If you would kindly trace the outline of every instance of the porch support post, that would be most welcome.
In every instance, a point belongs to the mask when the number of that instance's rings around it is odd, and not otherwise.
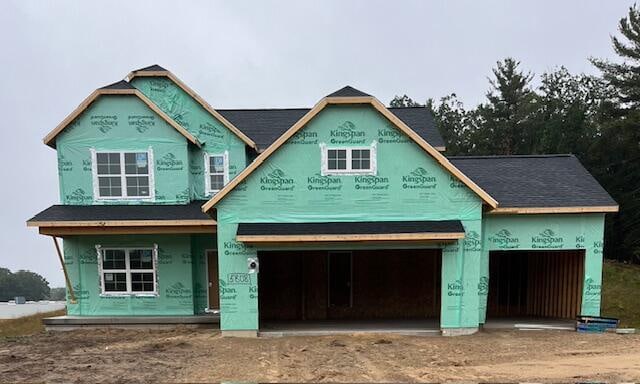
[[[601,304],[602,270],[603,266],[604,224],[604,218],[599,225],[602,226],[595,231],[597,236],[590,243],[586,244],[583,283],[581,315],[588,316],[600,316]]]

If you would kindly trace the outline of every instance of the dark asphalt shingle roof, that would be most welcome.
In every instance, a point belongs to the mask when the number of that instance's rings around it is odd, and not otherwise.
[[[217,111],[255,142],[261,150],[265,149],[308,112],[308,108],[296,108],[292,109],[217,109]],[[390,108],[388,109],[430,144],[435,147],[445,147],[444,141],[437,128],[434,120],[429,110],[423,107],[412,107],[408,108]]]
[[[98,89],[137,89],[131,85],[131,84],[124,80],[123,80],[104,86]]]
[[[372,96],[368,94],[361,91],[350,86],[346,86],[326,96],[327,97],[351,97]]]
[[[90,206],[70,205],[54,205],[35,215],[29,222],[38,222],[51,221],[55,222],[64,221],[116,221],[139,220],[209,220],[212,218],[201,211],[201,206],[205,201],[195,201],[185,205],[94,205]]]
[[[363,222],[334,222],[312,223],[240,223],[237,231],[237,235],[312,235],[355,234],[387,234],[410,233],[464,233],[464,228],[462,224],[459,220],[448,220],[444,221],[385,221]]]
[[[135,70],[132,72],[149,71],[167,71],[166,69],[160,66],[160,65],[155,64],[146,67]]]
[[[613,199],[573,155],[523,155],[521,156],[487,156],[449,157],[450,161],[460,170],[490,195],[499,202],[499,208],[514,207],[567,207],[590,206],[613,206],[618,205]]]

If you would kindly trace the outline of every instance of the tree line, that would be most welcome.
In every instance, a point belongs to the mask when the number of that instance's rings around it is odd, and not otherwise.
[[[38,274],[27,270],[20,270],[12,273],[9,269],[0,267],[0,302],[12,300],[17,296],[25,297],[26,300],[65,300],[66,291],[65,288],[50,288],[49,284],[45,278]]]
[[[422,104],[405,95],[395,97],[389,104],[393,107],[426,106],[432,111],[446,144],[448,155],[501,155],[573,153],[620,205],[620,212],[607,215],[605,237],[605,257],[640,264],[640,109],[640,11],[634,4],[619,22],[618,28],[621,37],[612,36],[612,45],[619,59],[615,62],[597,58],[588,59],[599,71],[599,75],[572,74],[563,66],[541,74],[538,86],[531,85],[535,75],[523,69],[520,62],[512,58],[501,59],[492,70],[485,102],[469,109],[452,93],[437,100],[430,99]]]

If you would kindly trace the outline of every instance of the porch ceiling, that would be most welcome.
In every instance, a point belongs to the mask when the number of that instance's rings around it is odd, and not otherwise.
[[[310,223],[240,223],[237,230],[236,241],[251,243],[285,243],[318,242],[381,241],[451,241],[462,238],[466,235],[460,220],[447,220],[445,221],[384,221],[362,222],[332,222]]]

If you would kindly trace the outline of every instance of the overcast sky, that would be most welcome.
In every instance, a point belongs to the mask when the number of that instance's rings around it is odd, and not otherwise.
[[[0,202],[0,265],[12,269],[30,269],[45,276],[52,286],[62,286],[64,281],[51,239],[37,234],[37,230],[26,228],[25,221],[41,210],[59,201],[55,151],[40,140],[96,88],[123,78],[130,70],[157,63],[172,71],[217,108],[309,107],[326,94],[348,84],[372,94],[387,104],[395,94],[407,94],[420,101],[454,92],[469,106],[481,102],[488,87],[487,76],[497,60],[510,56],[521,61],[523,68],[538,74],[564,64],[572,72],[595,73],[587,57],[614,57],[609,38],[633,1],[443,1],[257,1],[253,2],[173,1],[2,1],[0,15]]]

